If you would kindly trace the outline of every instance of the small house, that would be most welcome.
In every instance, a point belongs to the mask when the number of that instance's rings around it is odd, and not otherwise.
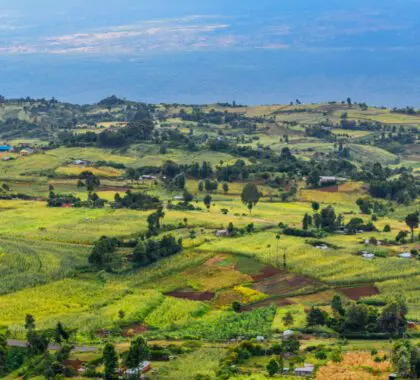
[[[294,336],[295,332],[292,330],[285,330],[283,333],[283,339],[288,339]]]
[[[151,363],[148,361],[143,361],[139,366],[139,367],[132,369],[127,369],[124,373],[124,377],[127,378],[131,378],[135,376],[138,376],[151,370],[152,368]]]
[[[342,183],[347,182],[348,179],[347,178],[331,176],[320,176],[319,179],[319,185],[322,186],[330,185],[334,185]]]
[[[88,165],[89,163],[88,161],[82,160],[75,160],[74,163],[76,165]]]
[[[265,339],[264,336],[257,336],[256,339],[257,343],[258,341],[259,343],[264,342]]]
[[[20,153],[21,156],[28,156],[33,154],[34,153],[33,149],[29,148],[25,148],[21,150]]]
[[[362,257],[366,259],[370,260],[374,258],[375,258],[375,254],[371,253],[370,253],[364,252],[366,253],[362,253]]]
[[[306,364],[305,362],[304,367],[296,368],[295,371],[295,376],[304,376],[304,377],[308,376],[312,376],[314,373],[314,366],[311,364]]]
[[[183,201],[184,199],[184,197],[182,196],[174,196],[174,200],[179,201]]]
[[[410,259],[412,258],[412,254],[410,252],[407,252],[397,255],[401,258]]]
[[[222,229],[224,230],[217,230],[215,234],[216,234],[217,237],[224,237],[229,236],[229,231],[226,229]]]
[[[151,175],[143,175],[138,179],[141,180],[154,180],[158,177]]]

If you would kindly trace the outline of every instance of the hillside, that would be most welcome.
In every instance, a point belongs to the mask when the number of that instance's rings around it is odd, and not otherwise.
[[[112,342],[120,354],[127,351],[131,339],[138,336],[148,339],[154,371],[147,373],[149,379],[266,379],[269,359],[281,357],[285,367],[294,368],[310,363],[316,366],[312,374],[316,379],[329,379],[340,364],[357,379],[385,378],[394,370],[389,359],[394,346],[389,340],[406,336],[413,347],[420,342],[420,241],[418,223],[420,207],[420,112],[412,109],[383,109],[355,103],[348,99],[344,102],[258,106],[230,104],[194,105],[136,103],[112,96],[94,105],[77,105],[42,99],[1,99],[0,108],[0,330],[9,340],[27,341],[35,333],[49,341],[68,342],[90,348],[92,352],[74,349],[64,361],[44,354],[48,347],[13,348],[13,358],[0,371],[6,379],[29,378],[49,378],[44,371],[54,361],[67,368],[78,359],[85,372],[59,371],[53,375],[101,377],[104,370],[101,360],[104,343]],[[297,348],[281,338],[285,329],[295,331]],[[71,337],[56,339],[58,322],[68,331]],[[35,319],[35,327],[28,327],[28,314]],[[161,356],[175,356],[175,360],[165,361]]]

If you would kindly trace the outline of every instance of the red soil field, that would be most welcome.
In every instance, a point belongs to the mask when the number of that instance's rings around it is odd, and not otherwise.
[[[120,334],[125,337],[129,337],[133,335],[137,335],[146,332],[148,329],[147,325],[141,324],[133,324],[123,329],[123,332]]]
[[[366,297],[375,295],[380,294],[379,290],[374,286],[361,286],[363,287],[347,288],[338,289],[339,291],[349,298],[353,300],[358,300],[363,297]]]
[[[242,307],[242,311],[249,311],[254,310],[258,308],[267,307],[273,304],[280,307],[281,306],[288,306],[294,304],[294,302],[284,298],[280,298],[276,299],[269,299],[265,300],[249,305],[244,306]]]
[[[282,272],[278,269],[272,266],[267,266],[263,268],[262,268],[259,274],[252,276],[252,279],[255,281],[260,281],[269,278],[273,277],[276,275],[281,273]]]
[[[191,292],[173,291],[175,292],[171,292],[165,293],[166,296],[170,296],[172,297],[186,299],[196,301],[209,301],[213,299],[216,293],[212,292]]]
[[[333,186],[323,187],[322,187],[316,190],[323,192],[328,192],[332,193],[340,191],[339,190],[339,186],[337,185],[331,185]]]

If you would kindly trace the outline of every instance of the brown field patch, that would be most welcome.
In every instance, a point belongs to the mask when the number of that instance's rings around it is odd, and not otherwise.
[[[350,288],[342,288],[337,290],[341,292],[342,293],[347,297],[353,300],[358,300],[363,297],[367,297],[376,295],[381,294],[376,286],[370,285],[371,286],[366,286]]]
[[[275,298],[273,299],[268,299],[255,303],[248,305],[242,307],[242,311],[250,311],[259,308],[267,307],[273,304],[279,307],[292,305],[295,303],[289,299],[283,298]]]
[[[385,380],[389,378],[389,374],[392,370],[392,366],[389,360],[378,362],[375,361],[373,356],[368,352],[347,352],[343,354],[343,359],[341,363],[328,362],[325,366],[321,367],[317,373],[316,380],[327,380],[331,379],[342,380],[378,380],[382,379]],[[380,352],[378,356],[383,357],[384,352]]]
[[[129,326],[124,328],[121,334],[122,336],[126,337],[126,338],[135,336],[136,335],[141,334],[147,331],[148,331],[148,326],[144,324],[133,324]]]
[[[322,187],[316,190],[323,192],[328,192],[332,193],[340,191],[339,190],[339,186],[337,185],[331,185],[333,186]]]
[[[165,293],[166,296],[170,296],[172,297],[190,300],[195,301],[209,301],[213,299],[216,293],[212,292],[188,292],[178,291],[174,291],[172,292]]]
[[[309,278],[292,274],[293,273],[286,273],[282,272],[271,277],[254,283],[251,287],[256,290],[269,295],[276,296],[288,295],[297,291],[308,291],[317,289],[321,284]]]
[[[273,277],[281,273],[281,270],[278,269],[273,266],[269,265],[261,269],[259,273],[257,275],[251,276],[254,281],[259,281]]]
[[[302,304],[306,306],[319,305],[323,304],[330,303],[335,294],[335,291],[329,290],[325,290],[327,291],[323,291],[316,293],[298,296],[290,298],[289,299],[299,304]]]
[[[182,273],[182,275],[190,284],[194,284],[193,288],[196,290],[212,292],[220,289],[229,288],[244,283],[252,281],[252,279],[249,275],[236,271],[233,264],[226,266],[217,265],[225,258],[216,256],[215,258],[209,260],[201,266],[193,268]]]

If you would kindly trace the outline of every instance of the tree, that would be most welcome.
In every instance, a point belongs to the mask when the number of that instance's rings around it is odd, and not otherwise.
[[[344,310],[342,302],[342,298],[338,295],[335,295],[332,300],[331,306],[333,310],[337,313],[342,316],[345,314],[345,310]]]
[[[131,369],[139,367],[139,365],[150,357],[150,350],[145,339],[139,335],[131,342],[129,350],[126,356],[125,355],[124,363],[127,367]]]
[[[319,202],[313,201],[311,206],[312,206],[313,211],[316,212],[320,209],[320,204],[318,203]]]
[[[362,304],[357,304],[356,302],[352,302],[345,308],[345,319],[344,324],[346,329],[350,331],[364,331],[368,322],[368,309],[366,305]]]
[[[29,351],[31,355],[37,355],[45,353],[48,347],[49,342],[49,338],[44,334],[39,334],[37,331],[33,330],[28,330],[27,334],[28,348]]]
[[[415,213],[408,214],[405,220],[406,223],[409,228],[410,228],[412,237],[412,242],[414,242],[414,229],[418,228],[419,226],[419,212],[415,212]]]
[[[261,197],[261,193],[256,185],[252,183],[248,183],[243,189],[242,191],[241,198],[242,202],[247,205],[250,212],[251,214],[252,209],[258,202]]]
[[[96,241],[91,253],[88,258],[89,264],[93,265],[100,269],[104,269],[110,271],[117,267],[121,264],[121,257],[116,253],[116,249],[118,245],[118,240],[115,238],[109,238],[105,236]]]
[[[78,186],[86,186],[88,192],[92,192],[93,191],[100,186],[100,181],[99,177],[95,176],[92,172],[88,171],[83,171],[79,176],[79,181]]]
[[[335,230],[336,226],[335,224],[336,220],[336,216],[334,208],[331,206],[329,206],[321,210],[321,227],[327,231],[332,232]]]
[[[400,298],[395,298],[390,301],[383,309],[379,318],[379,324],[382,331],[387,332],[393,335],[398,336],[402,335],[406,328],[407,324],[406,317],[407,311],[407,306],[404,299]]]
[[[228,183],[224,182],[222,186],[223,186],[223,190],[225,194],[227,194],[229,190],[229,186]]]
[[[211,206],[212,198],[209,194],[206,194],[205,198],[204,196],[203,202],[208,210],[209,210]]]
[[[193,195],[189,193],[186,189],[184,189],[183,194],[183,199],[186,204],[187,204],[193,201]]]
[[[34,330],[35,328],[35,321],[34,317],[30,314],[27,314],[25,317],[25,328],[28,330]]]
[[[118,363],[118,358],[116,350],[114,345],[113,344],[109,342],[105,344],[103,352],[104,375],[104,379],[107,380],[114,380],[118,379],[117,371]]]
[[[204,182],[202,181],[200,181],[198,185],[198,189],[200,193],[201,192],[204,190]]]
[[[401,340],[396,342],[393,348],[391,360],[395,370],[397,372],[403,377],[408,377],[416,379],[420,378],[420,347],[416,347],[408,340]]]
[[[5,336],[1,334],[0,335],[0,376],[1,376],[6,373],[7,363],[8,354],[7,347],[7,340]]]
[[[318,229],[320,229],[321,225],[321,215],[319,213],[315,213],[313,218],[314,220],[315,227]]]
[[[361,213],[366,214],[371,214],[371,213],[373,206],[372,202],[368,199],[370,198],[358,198],[356,202],[357,205],[359,206]]]
[[[56,328],[55,335],[55,339],[57,343],[63,342],[62,341],[62,340],[67,341],[69,340],[70,335],[64,328],[64,327],[61,322],[58,322]]]
[[[312,217],[308,214],[306,213],[302,221],[302,227],[304,230],[308,230],[309,226],[312,225]]]
[[[186,178],[184,173],[180,173],[174,177],[173,182],[174,186],[175,186],[180,189],[184,189],[185,187],[186,182]]]
[[[242,305],[237,301],[233,301],[232,304],[232,310],[238,313],[241,311],[242,307]]]
[[[294,321],[294,319],[292,314],[289,310],[284,316],[282,319],[283,323],[286,327],[293,325]]]
[[[307,317],[307,322],[308,326],[310,326],[325,325],[327,320],[328,316],[326,312],[318,308],[312,307]]]
[[[275,359],[271,359],[267,365],[266,368],[268,373],[270,377],[272,377],[278,372],[280,368],[279,364]]]
[[[320,174],[318,170],[315,169],[311,171],[307,178],[307,184],[315,188],[319,186],[320,182]]]

